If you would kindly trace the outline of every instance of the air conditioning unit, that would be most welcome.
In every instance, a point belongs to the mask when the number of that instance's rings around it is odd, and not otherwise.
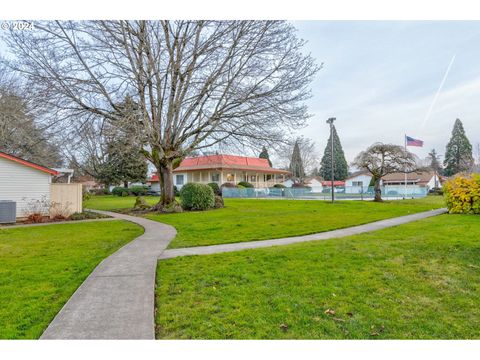
[[[8,200],[0,200],[0,224],[11,223],[15,223],[16,221],[16,202]]]

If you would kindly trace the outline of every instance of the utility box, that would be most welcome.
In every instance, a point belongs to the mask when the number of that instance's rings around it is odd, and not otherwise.
[[[13,223],[17,222],[16,221],[16,202],[8,200],[0,200],[0,224]]]

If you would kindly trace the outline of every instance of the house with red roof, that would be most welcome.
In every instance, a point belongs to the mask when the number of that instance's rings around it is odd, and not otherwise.
[[[23,217],[27,216],[27,211],[28,203],[33,201],[40,200],[44,197],[49,202],[51,198],[51,189],[52,177],[58,175],[58,171],[43,166],[0,151],[0,200],[14,201],[16,204],[17,217]]]
[[[278,183],[282,183],[291,173],[285,170],[277,169],[271,167],[267,159],[230,155],[209,155],[205,156],[193,157],[184,159],[178,167],[173,171],[174,175],[174,184],[179,189],[185,184],[191,182],[207,184],[213,182],[218,184],[219,186],[225,183],[237,184],[243,181],[251,183],[257,188],[263,188],[270,187]],[[154,175],[149,180],[153,191],[160,191],[158,175]]]

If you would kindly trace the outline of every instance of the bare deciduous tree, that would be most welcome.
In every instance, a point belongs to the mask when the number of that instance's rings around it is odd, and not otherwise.
[[[411,172],[416,170],[416,163],[414,155],[407,151],[401,146],[390,144],[377,143],[374,144],[364,151],[357,155],[352,165],[371,173],[374,181],[375,196],[374,201],[378,202],[382,201],[381,194],[381,179],[386,175],[397,172]]]
[[[303,101],[309,97],[308,85],[319,68],[310,56],[301,53],[304,42],[296,37],[294,27],[287,22],[269,21],[126,21],[58,22],[36,23],[35,32],[10,32],[6,40],[17,60],[9,65],[27,76],[32,87],[47,101],[59,110],[59,116],[72,120],[85,113],[107,119],[114,124],[126,119],[118,104],[128,95],[139,105],[135,134],[143,144],[143,153],[158,170],[162,193],[158,209],[169,205],[174,201],[172,171],[189,153],[223,142],[249,141],[271,143],[283,138],[287,130],[303,126],[308,115]]]
[[[25,159],[34,162],[49,166],[60,166],[62,162],[59,149],[48,132],[48,127],[38,122],[36,117],[38,114],[31,106],[28,96],[23,90],[19,82],[0,66],[0,150]]]

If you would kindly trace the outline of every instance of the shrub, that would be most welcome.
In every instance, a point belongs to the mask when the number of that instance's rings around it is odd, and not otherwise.
[[[464,214],[480,214],[480,174],[473,174],[471,175],[459,175],[454,178],[447,181],[444,185],[444,193],[449,213]]]
[[[27,222],[32,223],[42,223],[44,219],[44,216],[42,214],[38,213],[34,213],[27,216]]]
[[[215,203],[215,196],[213,191],[211,187],[207,185],[203,184],[195,183],[188,183],[183,186],[180,192],[181,201],[183,209],[188,210],[205,210],[214,207]]]
[[[245,189],[246,187],[242,185],[238,184],[235,186],[240,189]]]
[[[245,181],[242,181],[237,184],[237,185],[241,186],[245,188],[253,188],[254,186],[254,185],[250,183]]]
[[[211,187],[215,195],[221,195],[221,191],[220,188],[217,183],[214,182],[206,184]]]
[[[236,188],[236,185],[232,183],[228,182],[224,183],[221,186],[221,188]]]
[[[223,208],[224,206],[224,201],[222,197],[223,196],[216,195],[215,197],[215,201],[214,208]]]
[[[111,195],[119,196],[123,196],[123,192],[127,192],[127,196],[128,194],[128,189],[123,187],[114,187],[111,192],[113,194]]]
[[[124,197],[125,197],[129,196],[129,192],[125,190],[121,192],[121,196]]]
[[[429,194],[434,195],[443,195],[443,189],[438,187],[436,189],[435,187],[429,190]]]
[[[286,186],[282,184],[278,183],[272,186],[275,188],[286,188]]]
[[[141,196],[146,195],[146,194],[148,190],[148,186],[133,186],[129,188],[128,189],[128,193],[137,196]]]
[[[105,218],[109,218],[110,216],[105,215],[93,212],[88,211],[84,211],[80,213],[75,213],[71,215],[70,215],[69,219],[72,220],[83,220],[92,219]]]
[[[175,198],[176,197],[180,196],[180,193],[177,187],[177,186],[174,185],[173,188]]]
[[[85,185],[83,185],[82,188],[82,200],[85,201],[90,199],[91,198],[91,194],[87,191],[87,189]]]
[[[110,193],[108,189],[109,188],[101,188],[99,189],[90,189],[89,192],[90,194],[95,195],[109,195]]]

